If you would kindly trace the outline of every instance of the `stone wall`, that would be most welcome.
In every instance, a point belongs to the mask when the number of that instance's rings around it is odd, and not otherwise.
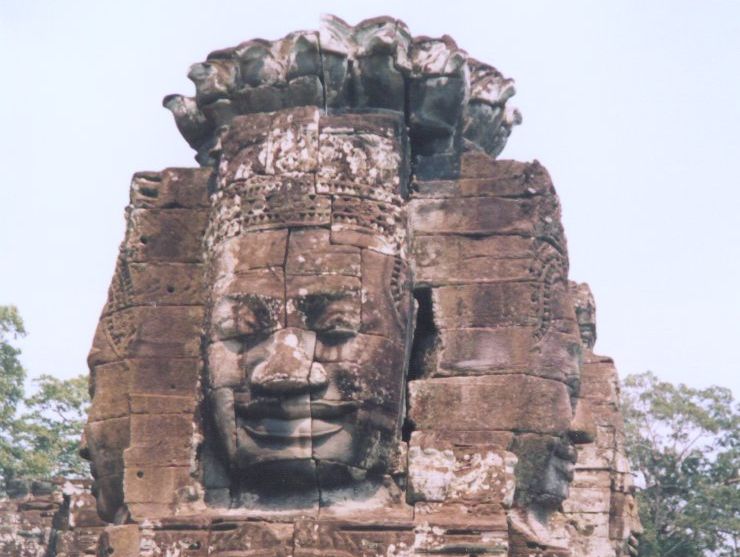
[[[98,540],[106,524],[98,517],[94,498],[90,492],[91,482],[87,480],[59,480],[51,482],[14,481],[8,488],[7,498],[0,500],[0,555],[7,557],[78,557],[97,554]]]

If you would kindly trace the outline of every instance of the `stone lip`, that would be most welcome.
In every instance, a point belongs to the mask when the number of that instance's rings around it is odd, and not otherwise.
[[[210,53],[205,61],[191,66],[188,76],[196,86],[195,97],[172,94],[165,96],[162,105],[172,112],[179,130],[188,143],[197,151],[196,160],[203,166],[215,165],[218,159],[220,139],[234,117],[251,113],[271,112],[298,106],[317,106],[329,112],[362,111],[392,111],[404,113],[410,132],[412,153],[426,157],[458,153],[463,149],[481,150],[494,157],[501,152],[513,127],[521,123],[521,114],[506,103],[515,93],[514,82],[489,65],[473,59],[448,36],[439,38],[413,37],[404,23],[388,16],[368,19],[353,26],[334,16],[323,15],[319,31],[296,31],[274,41],[256,39]]]

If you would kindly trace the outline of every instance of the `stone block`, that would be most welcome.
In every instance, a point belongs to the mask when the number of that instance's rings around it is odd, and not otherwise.
[[[238,274],[225,275],[213,285],[212,293],[214,297],[225,296],[236,300],[250,296],[282,301],[285,295],[285,280],[282,266],[245,271]]]
[[[131,206],[138,208],[158,209],[167,208],[182,208],[187,209],[208,208],[208,182],[213,172],[209,166],[201,168],[168,168],[160,172],[137,172],[133,177],[131,185]]]
[[[515,374],[501,376],[459,377],[409,381],[409,416],[418,429],[455,431],[481,429],[512,431],[526,431],[559,434],[567,430],[571,420],[571,410],[568,392],[564,383],[542,378]],[[440,409],[444,409],[444,417],[440,419]]]
[[[142,467],[126,468],[124,476],[124,495],[126,503],[139,503],[169,505],[175,502],[177,491],[185,487],[190,483],[189,467],[182,466],[170,467]]]
[[[274,116],[268,137],[269,149],[266,164],[267,173],[283,174],[296,173],[310,173],[317,172],[320,163],[319,146],[319,129],[320,109],[315,106],[302,106],[278,112]]]
[[[96,366],[110,363],[121,362],[124,357],[120,351],[120,339],[113,336],[120,329],[122,334],[130,328],[128,326],[122,327],[120,321],[120,314],[117,324],[114,316],[119,314],[112,314],[111,317],[102,317],[96,327],[94,334],[91,348],[87,358],[88,369],[92,369]]]
[[[131,358],[125,361],[130,370],[131,378],[131,391],[137,393],[159,395],[195,396],[202,363],[199,358]]]
[[[609,484],[605,486],[596,486],[582,487],[575,485],[571,485],[568,499],[564,503],[564,512],[593,513],[599,513],[608,514],[610,510],[610,504],[611,492]]]
[[[209,553],[209,531],[203,531],[184,529],[174,530],[163,530],[145,531],[142,536],[142,544],[146,550],[150,551],[155,555],[185,557],[208,557]]]
[[[409,526],[395,528],[389,524],[377,529],[372,528],[372,524],[354,525],[350,523],[304,520],[300,520],[295,522],[294,557],[321,557],[332,555],[369,557],[378,555],[400,557],[411,557],[414,540],[413,529]]]
[[[535,343],[533,327],[496,327],[498,328],[468,329],[445,329],[438,331],[438,352],[434,367],[431,371],[431,376],[442,376],[488,375],[499,373],[531,373],[532,348]]]
[[[615,403],[618,401],[618,380],[616,370],[612,363],[584,363],[582,370],[582,381],[580,397],[606,402]]]
[[[187,414],[131,414],[131,436],[130,445],[124,452],[124,460],[126,468],[141,467],[189,466],[194,450],[192,446],[194,433],[192,413]]]
[[[250,521],[252,522],[222,522],[213,526],[210,534],[209,549],[209,556],[218,557],[230,557],[239,555],[246,551],[251,551],[255,555],[263,554],[278,557],[292,557],[294,527],[292,523]]]
[[[260,174],[281,174],[316,171],[318,158],[318,132],[319,108],[311,106],[303,106],[284,110],[271,114],[251,114],[235,117],[231,121],[229,130],[221,143],[225,146],[219,170],[220,176],[227,183],[233,180],[244,179]],[[294,93],[299,93],[299,87],[295,87]]]
[[[512,505],[516,481],[513,473],[517,460],[513,454],[492,443],[473,443],[461,441],[457,433],[449,434],[416,431],[412,433],[409,448],[408,496],[410,501],[488,503],[495,503],[507,507]]]
[[[141,306],[122,310],[102,319],[101,323],[117,354],[126,358],[177,358],[198,357],[200,353],[200,340],[203,318],[203,308],[199,306],[169,306],[157,307]],[[93,351],[97,348],[94,344]]]
[[[128,228],[123,247],[125,253],[130,262],[166,261],[171,262],[199,262],[202,258],[202,240],[208,215],[205,210],[171,209],[158,210],[150,209],[132,209],[129,214]]]
[[[534,349],[531,364],[532,373],[541,376],[551,377],[562,380],[572,380],[581,376],[581,362],[580,357],[582,348],[577,335],[571,332],[564,333],[551,326],[539,340]]]
[[[172,445],[176,446],[189,447],[193,431],[193,417],[188,413],[133,413],[130,417],[130,442],[131,446],[138,445],[159,446]],[[155,410],[149,406],[148,410]],[[156,397],[160,399],[165,397]]]
[[[414,504],[415,514],[415,524],[442,528],[448,530],[501,531],[507,531],[507,524],[506,511],[500,504],[486,504],[443,502],[418,502]]]
[[[208,345],[207,350],[207,374],[209,386],[214,389],[224,387],[236,387],[245,384],[245,366],[240,363],[241,358],[240,353],[242,346],[242,342],[238,340],[228,340],[226,341],[215,341]]]
[[[115,555],[118,557],[139,557],[140,543],[140,536],[139,527],[136,523],[123,525],[109,526],[105,528],[100,538],[97,551],[97,555]]]
[[[88,420],[93,421],[98,421],[126,416],[129,411],[128,393],[130,392],[131,378],[131,371],[127,361],[104,364],[94,366],[91,371],[90,381],[93,391],[92,403],[88,412]]]
[[[150,305],[154,306],[171,305],[197,305],[204,303],[203,269],[201,264],[183,263],[130,263],[127,267],[130,279],[130,290],[128,294],[129,305]]]
[[[286,256],[288,230],[268,230],[254,232],[244,236],[239,236],[232,238],[217,246],[214,254],[211,272],[213,272],[216,280],[227,276],[246,273],[258,269],[266,269],[281,268],[284,264]]]
[[[521,326],[536,325],[537,319],[532,299],[535,285],[531,283],[520,282],[445,286],[432,289],[433,308],[435,323],[440,329],[459,328],[481,328],[501,326]]]
[[[361,257],[359,248],[352,246],[330,244],[330,230],[317,228],[315,229],[295,230],[291,232],[287,258],[285,262],[287,275],[305,275],[312,276],[334,274],[361,277]]]
[[[196,407],[197,402],[194,396],[161,395],[159,394],[141,394],[135,393],[130,396],[130,410],[132,414],[192,414]]]
[[[415,281],[416,286],[437,286],[486,282],[513,281],[524,281],[533,279],[532,260],[534,256],[531,239],[514,236],[491,236],[473,237],[452,235],[446,236],[422,235],[414,238],[412,246],[412,255],[416,270]]]
[[[451,199],[412,199],[409,205],[409,226],[416,235],[458,234],[479,235],[501,234],[512,235],[533,236],[535,232],[536,203],[531,199],[515,199],[495,197],[468,197]]]
[[[97,477],[112,476],[117,476],[122,473],[123,461],[123,451],[129,444],[130,437],[129,418],[127,416],[94,422],[88,422],[85,427],[85,433],[88,443],[91,457],[95,464]]]
[[[369,133],[355,133],[353,129],[344,129],[333,127],[323,127],[320,136],[319,169],[317,175],[317,192],[338,193],[343,190],[350,192],[355,191],[358,183],[381,190],[386,194],[400,194],[400,178],[403,171],[401,166],[403,162],[398,139],[386,133],[377,134]]]
[[[418,198],[449,198],[491,196],[515,198],[523,198],[546,194],[552,190],[552,185],[547,171],[537,161],[530,163],[508,160],[496,160],[482,153],[467,152],[462,155],[460,165],[460,178],[456,180],[428,181],[417,181],[412,185],[413,197]]]
[[[445,528],[424,524],[416,525],[415,531],[414,550],[413,555],[455,555],[467,557],[471,555],[480,556],[500,556],[508,554],[508,534],[506,529],[472,529]]]

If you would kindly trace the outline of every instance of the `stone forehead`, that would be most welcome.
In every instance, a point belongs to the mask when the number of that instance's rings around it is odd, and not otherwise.
[[[317,107],[300,107],[267,114],[240,115],[224,137],[216,189],[211,196],[211,208],[206,243],[207,254],[215,247],[231,238],[267,230],[313,228],[327,228],[330,232],[330,243],[372,249],[391,256],[405,253],[405,215],[403,199],[407,185],[407,166],[403,156],[403,125],[399,116],[380,114],[326,116]]]

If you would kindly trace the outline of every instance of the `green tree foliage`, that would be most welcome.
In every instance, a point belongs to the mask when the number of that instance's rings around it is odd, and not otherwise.
[[[16,308],[12,306],[0,306],[0,427],[0,494],[8,481],[18,478],[46,479],[56,476],[79,476],[87,474],[87,466],[78,455],[79,444],[88,404],[87,381],[85,375],[62,381],[46,374],[34,380],[36,387],[33,394],[28,396],[23,392],[26,373],[19,360],[20,350],[12,343],[25,333],[23,322]]]
[[[16,416],[17,408],[23,397],[24,393],[23,387],[26,373],[19,359],[20,351],[12,342],[25,335],[24,324],[15,306],[0,306],[0,479],[9,479],[16,475],[18,457],[15,442],[17,434],[17,423]]]
[[[43,375],[36,379],[37,392],[23,401],[26,409],[19,421],[18,434],[19,444],[26,450],[24,463],[25,469],[24,473],[37,478],[42,477],[62,476],[69,477],[86,475],[89,467],[78,455],[82,431],[85,421],[89,397],[87,391],[88,385],[86,375],[64,380],[47,375]]]
[[[637,477],[637,496],[644,533],[640,540],[640,555],[646,557],[738,557],[740,540],[740,409],[733,399],[731,390],[720,387],[697,389],[661,381],[651,372],[626,377],[624,384],[623,409],[626,426],[626,446],[633,471]]]

